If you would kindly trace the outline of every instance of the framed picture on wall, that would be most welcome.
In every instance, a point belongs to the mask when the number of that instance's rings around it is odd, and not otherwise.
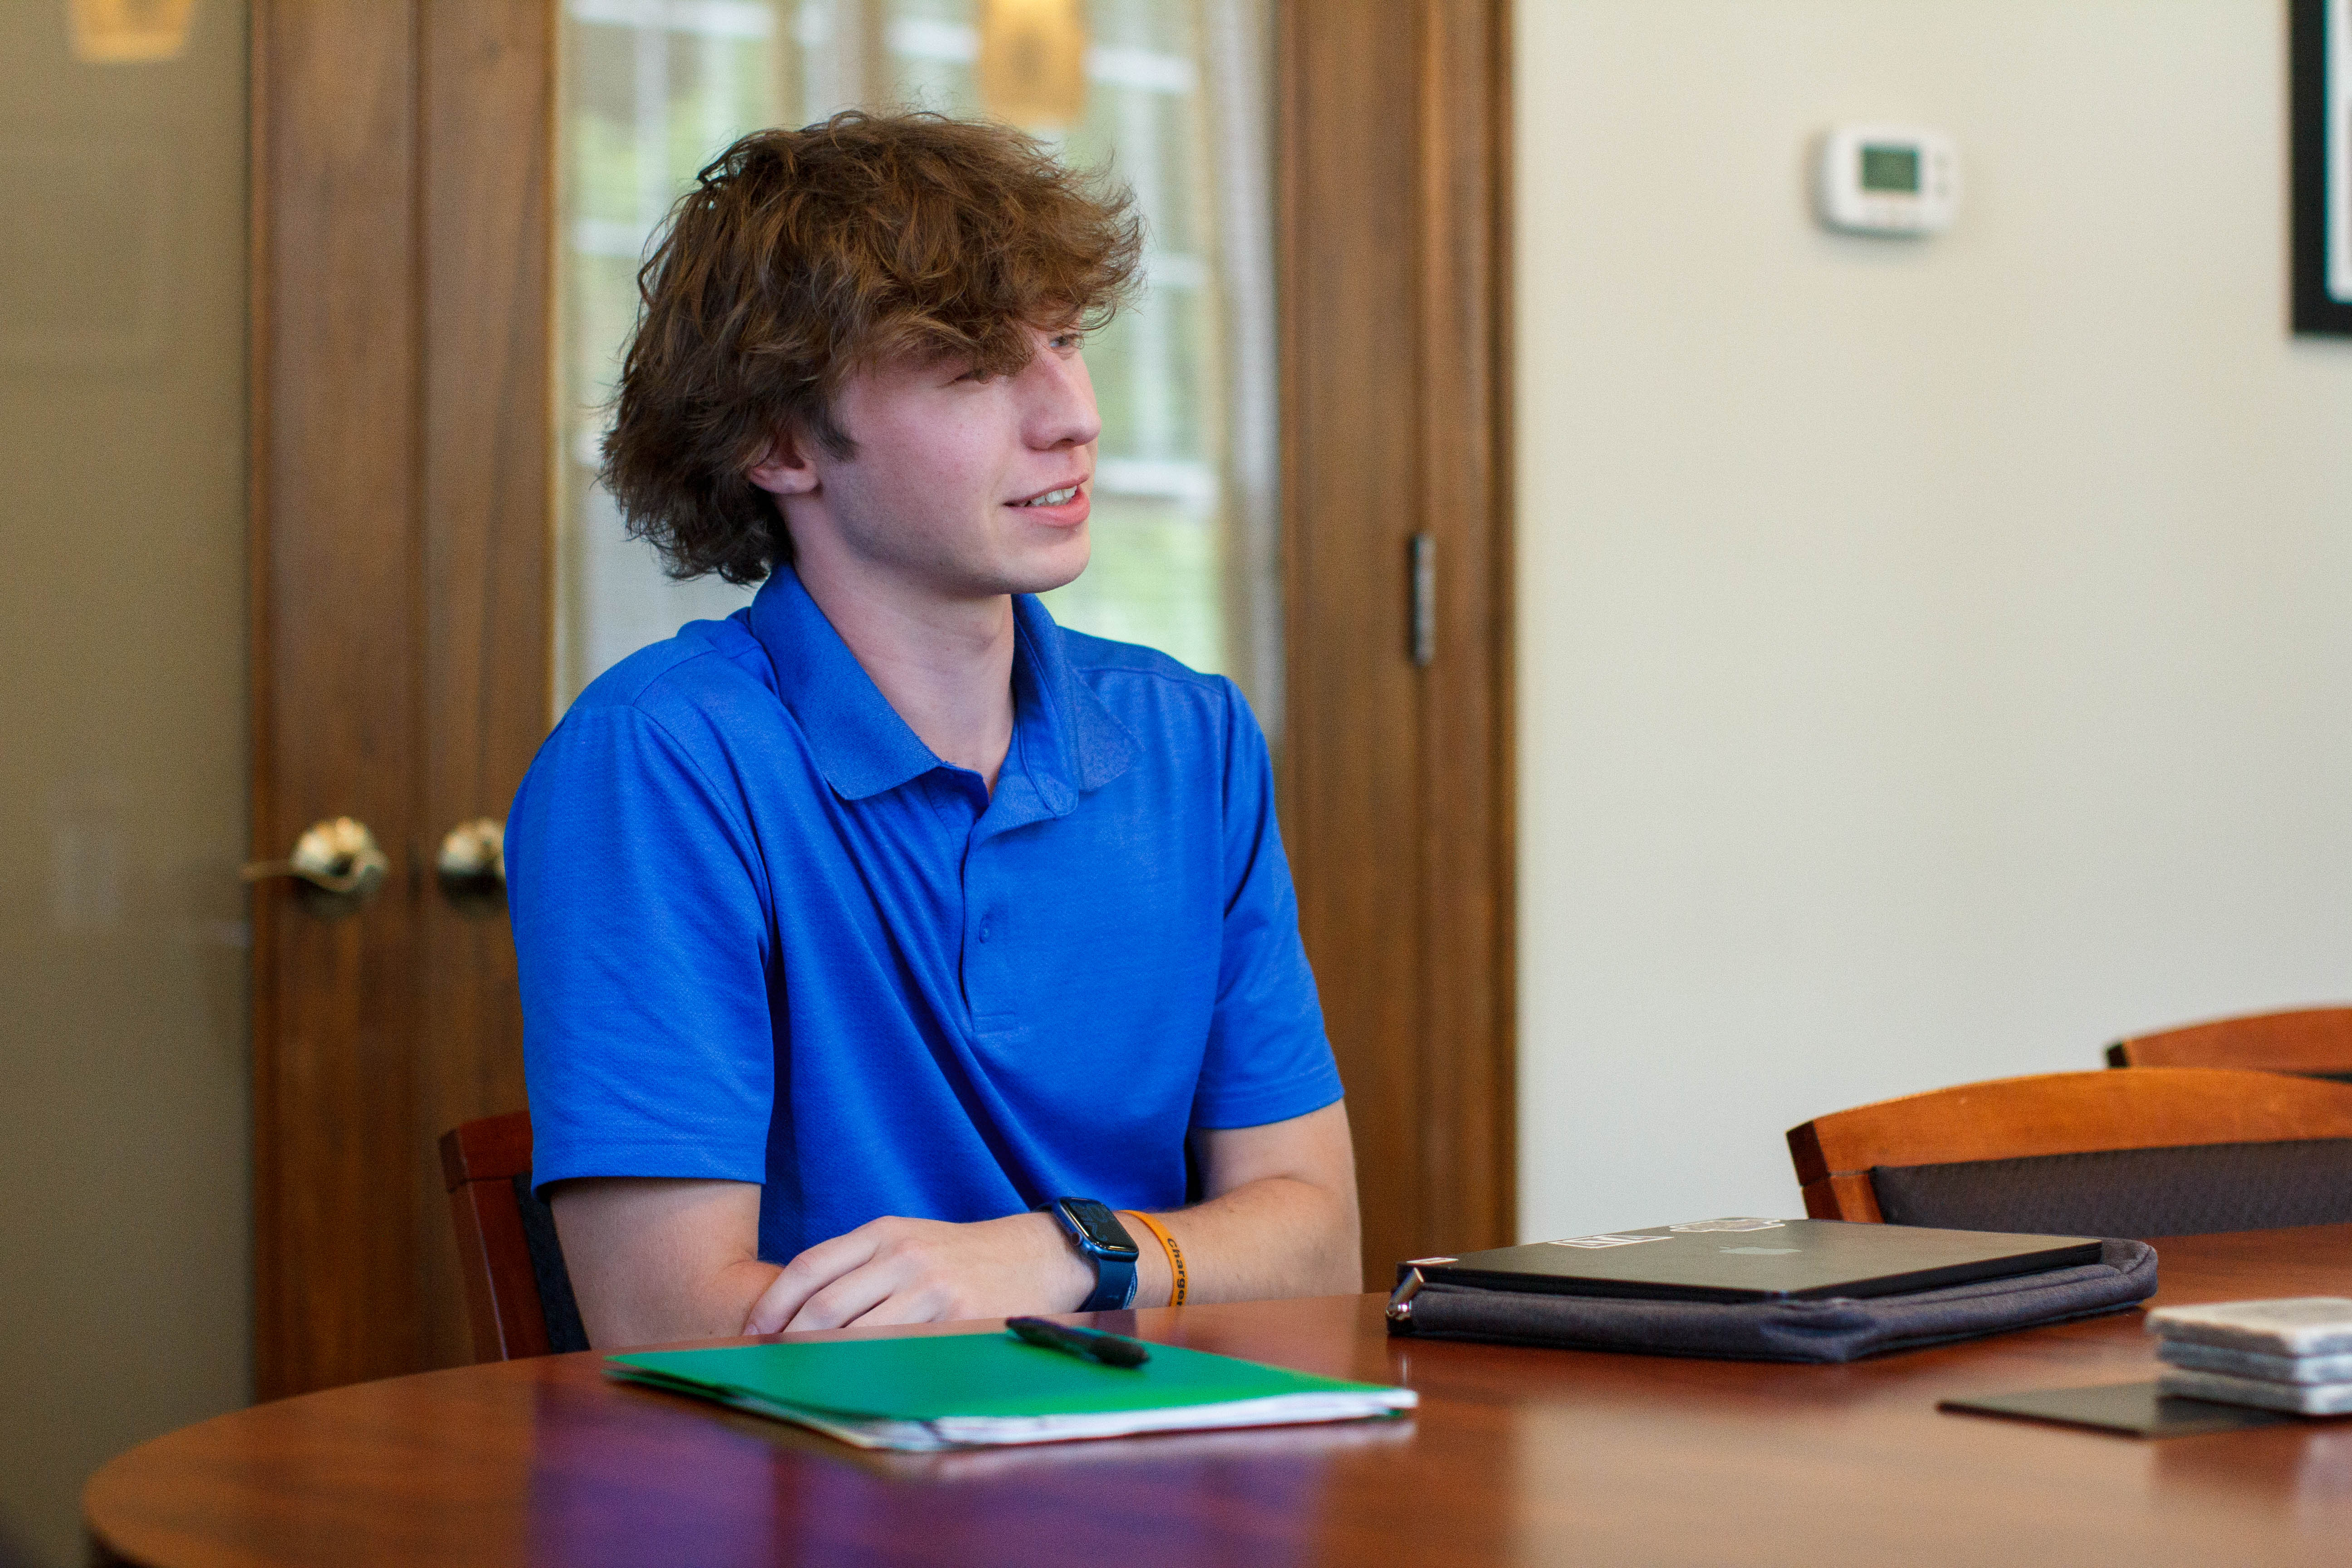
[[[2291,38],[2293,326],[2296,332],[2352,335],[2352,0],[2290,0]]]

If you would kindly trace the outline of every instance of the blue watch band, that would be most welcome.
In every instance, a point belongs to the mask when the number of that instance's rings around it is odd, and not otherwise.
[[[1064,1196],[1045,1205],[1083,1256],[1092,1262],[1096,1270],[1096,1286],[1077,1310],[1087,1311],[1124,1309],[1131,1304],[1137,1288],[1139,1250],[1131,1237],[1108,1206],[1093,1199]]]
[[[1080,1306],[1079,1310],[1089,1311],[1124,1309],[1131,1303],[1137,1286],[1138,1272],[1135,1261],[1118,1259],[1094,1253],[1091,1257],[1097,1269],[1097,1283],[1094,1290]]]

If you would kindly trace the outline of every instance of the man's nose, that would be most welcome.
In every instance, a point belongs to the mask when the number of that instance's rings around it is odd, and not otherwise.
[[[1029,414],[1030,442],[1040,448],[1092,444],[1099,436],[1101,425],[1090,380],[1080,352],[1063,354],[1048,345],[1040,347],[1025,374],[1034,381],[1034,403]]]

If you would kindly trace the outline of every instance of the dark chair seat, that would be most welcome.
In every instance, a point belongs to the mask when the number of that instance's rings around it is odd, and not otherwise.
[[[1962,1229],[2142,1238],[2352,1222],[2352,1138],[2104,1151],[1983,1161],[1874,1168],[1869,1174],[1882,1216],[1887,1223]]]

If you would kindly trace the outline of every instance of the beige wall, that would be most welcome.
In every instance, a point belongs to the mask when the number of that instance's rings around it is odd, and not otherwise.
[[[0,1533],[40,1563],[81,1562],[75,1499],[88,1471],[131,1443],[245,1402],[249,1391],[245,903],[234,876],[245,841],[244,486],[245,21],[241,4],[200,0],[185,54],[164,63],[90,66],[68,57],[64,0],[0,5],[0,519],[7,556],[0,579]]]
[[[2352,342],[2294,341],[2284,328],[2284,10],[2268,0],[1524,0],[1517,7],[1523,1226],[1531,1237],[1726,1214],[1801,1213],[1781,1133],[1811,1114],[1955,1081],[2095,1066],[2116,1035],[2231,1010],[2352,998]],[[1957,228],[1926,243],[1830,237],[1809,216],[1807,141],[1850,119],[1919,120],[1957,136],[1969,187]]]

